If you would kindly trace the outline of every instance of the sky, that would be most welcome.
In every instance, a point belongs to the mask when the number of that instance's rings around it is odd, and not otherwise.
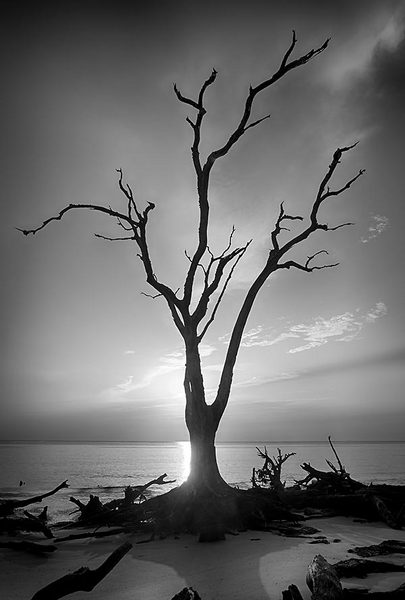
[[[194,110],[178,101],[173,91],[174,81],[184,94],[194,98],[214,67],[219,76],[207,93],[202,145],[203,155],[222,145],[238,122],[250,84],[257,85],[277,69],[295,28],[298,40],[296,55],[332,39],[326,51],[305,66],[292,72],[257,98],[253,117],[272,116],[249,132],[213,170],[211,184],[210,247],[220,253],[234,224],[236,245],[254,239],[238,266],[218,314],[201,347],[208,402],[213,399],[232,326],[249,285],[264,263],[281,201],[289,213],[307,216],[335,148],[360,141],[341,163],[331,184],[336,189],[363,168],[367,171],[348,191],[324,204],[319,217],[332,226],[349,220],[355,225],[331,232],[319,232],[291,255],[299,261],[323,248],[338,267],[307,273],[292,270],[276,272],[266,283],[249,317],[238,358],[230,401],[218,433],[219,441],[297,440],[403,440],[405,419],[404,252],[404,201],[405,1],[241,1],[55,2],[28,3],[1,1],[1,54],[3,81],[0,146],[2,179],[0,335],[1,351],[0,439],[59,440],[185,440],[182,340],[162,299],[151,299],[135,246],[130,242],[107,242],[92,234],[117,235],[116,223],[102,215],[74,212],[34,236],[24,237],[17,229],[37,226],[71,202],[106,204],[122,210],[126,205],[117,185],[117,168],[121,168],[141,207],[153,201],[157,208],[150,214],[149,241],[156,274],[175,289],[181,287],[188,264],[184,251],[192,252],[196,242],[197,205],[194,174],[190,157],[191,131],[185,120]],[[300,231],[294,220],[292,233]]]

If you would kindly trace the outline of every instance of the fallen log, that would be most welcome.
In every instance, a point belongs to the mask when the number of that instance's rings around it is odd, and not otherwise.
[[[323,556],[318,554],[314,558],[308,567],[308,572],[306,578],[306,580],[308,587],[312,593],[312,600],[341,600],[343,597],[343,593],[341,584],[335,570],[326,560]]]
[[[18,551],[23,551],[38,555],[42,555],[48,553],[54,552],[58,548],[51,544],[42,544],[34,542],[24,540],[22,541],[16,541],[0,542],[0,548],[9,548]]]
[[[78,508],[80,512],[79,520],[81,524],[92,524],[96,523],[101,524],[120,523],[120,519],[125,520],[126,515],[130,515],[133,520],[134,516],[133,509],[135,505],[135,500],[142,497],[145,490],[153,485],[163,485],[172,483],[176,480],[166,480],[167,474],[164,474],[150,481],[143,485],[134,487],[128,486],[124,491],[124,498],[113,500],[104,504],[100,500],[98,496],[90,495],[89,501],[85,504],[72,496],[70,499]]]
[[[344,589],[343,599],[346,600],[404,600],[405,596],[405,584],[403,584],[398,588],[392,591],[378,592],[369,592],[368,590],[354,589],[350,588],[348,589]]]
[[[357,559],[354,558],[340,561],[332,565],[336,572],[339,578],[352,578],[350,577],[364,578],[371,573],[377,573],[392,572],[405,571],[405,566],[383,561],[375,561],[364,559]]]
[[[29,505],[35,503],[40,503],[43,499],[52,495],[59,491],[61,489],[69,487],[67,483],[68,480],[66,480],[50,491],[27,499],[21,500],[7,500],[0,503],[0,517],[9,515],[13,513],[16,508],[21,508]]]
[[[397,540],[386,540],[376,545],[365,546],[361,547],[356,547],[347,551],[350,553],[354,553],[362,557],[368,557],[385,555],[397,553],[401,554],[405,554],[405,542]]]
[[[70,573],[54,581],[34,594],[31,600],[55,600],[78,591],[91,591],[102,579],[106,577],[109,573],[127,553],[132,548],[132,544],[126,542],[113,551],[101,565],[96,569],[92,570],[87,567],[82,567],[72,573]]]
[[[52,531],[43,523],[37,519],[27,518],[2,518],[0,521],[0,533],[3,532],[14,535],[18,532],[22,531],[29,532],[38,532],[43,533],[46,537],[50,539],[54,537]]]
[[[70,541],[72,540],[85,539],[90,537],[99,538],[115,535],[122,533],[126,533],[130,530],[128,528],[124,528],[120,527],[122,528],[117,528],[106,531],[100,531],[88,532],[80,534],[72,534],[67,536],[54,538],[54,542]]]

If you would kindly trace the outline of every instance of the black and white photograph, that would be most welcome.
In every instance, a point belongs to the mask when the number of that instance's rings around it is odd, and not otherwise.
[[[9,600],[231,600],[405,600],[405,284],[405,0],[36,0],[0,0],[1,122],[0,323],[0,599]]]

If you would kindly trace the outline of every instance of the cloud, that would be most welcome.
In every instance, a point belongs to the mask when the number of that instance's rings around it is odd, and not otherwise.
[[[387,314],[387,306],[382,302],[377,302],[376,305],[363,314],[358,310],[354,313],[349,311],[329,318],[317,317],[314,321],[307,323],[290,325],[286,331],[275,331],[260,325],[247,331],[243,336],[241,346],[250,347],[256,346],[265,347],[293,339],[297,339],[306,342],[287,350],[291,354],[311,349],[325,344],[332,339],[339,342],[348,342],[357,337],[366,324],[374,323],[377,319]],[[229,343],[230,335],[228,334],[218,339],[224,343]]]
[[[385,216],[376,214],[372,216],[372,224],[369,226],[367,236],[363,236],[360,240],[364,243],[366,243],[373,239],[377,237],[387,228],[389,224],[389,219]]]
[[[365,24],[363,30],[346,42],[340,49],[338,55],[334,57],[333,62],[329,64],[325,75],[329,82],[336,86],[348,85],[354,77],[369,74],[373,67],[373,62],[377,54],[384,52],[393,55],[405,37],[405,26],[403,16],[403,8],[392,14],[379,13],[376,18]]]
[[[141,378],[137,380],[133,375],[129,375],[123,382],[116,385],[105,392],[110,397],[120,397],[133,391],[147,388],[157,379],[165,375],[184,369],[186,360],[184,350],[176,350],[160,357],[159,363],[153,367]],[[208,344],[200,344],[200,356],[203,358],[210,356],[217,349],[213,346]],[[218,364],[205,367],[208,370],[218,370]],[[135,351],[126,351],[125,354],[133,354]]]

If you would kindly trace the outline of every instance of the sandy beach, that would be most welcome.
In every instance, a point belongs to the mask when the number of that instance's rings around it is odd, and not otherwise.
[[[331,563],[355,556],[347,551],[355,546],[374,544],[387,539],[405,540],[405,532],[392,530],[380,523],[354,523],[352,518],[312,519],[307,523],[321,531],[311,536],[324,535],[330,544],[311,544],[311,539],[283,537],[269,532],[246,531],[236,536],[228,535],[226,541],[208,544],[197,543],[195,536],[185,535],[139,544],[145,535],[130,536],[122,534],[108,538],[61,542],[57,551],[48,556],[40,557],[5,549],[1,549],[2,567],[0,574],[1,600],[29,600],[35,592],[52,581],[82,566],[97,567],[117,547],[125,541],[130,541],[134,546],[117,566],[91,593],[78,592],[70,596],[76,600],[95,598],[99,600],[169,600],[185,586],[191,586],[198,591],[203,600],[279,600],[283,589],[293,582],[299,587],[305,600],[311,598],[305,580],[307,566],[316,554],[321,554]],[[405,573],[372,574],[365,579],[341,580],[344,587],[366,587],[375,591],[393,589],[405,582]],[[403,565],[403,556],[393,555],[383,558]]]

